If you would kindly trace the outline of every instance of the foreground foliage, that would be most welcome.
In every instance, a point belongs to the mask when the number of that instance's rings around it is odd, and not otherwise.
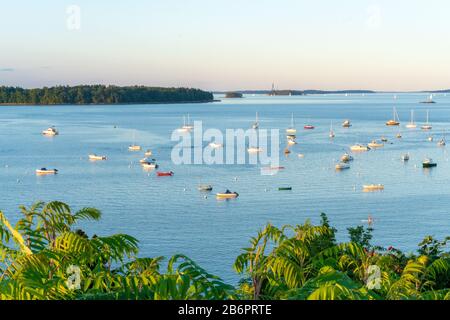
[[[75,228],[77,223],[84,220],[99,220],[102,214],[94,208],[86,208],[73,213],[69,206],[60,202],[43,203],[39,202],[29,208],[21,207],[21,219],[13,226],[0,211],[0,299],[178,299],[284,299],[315,300],[398,300],[402,299],[435,300],[450,299],[450,256],[445,250],[449,238],[441,242],[429,236],[420,244],[417,255],[407,255],[391,247],[387,249],[371,246],[372,230],[363,227],[349,228],[350,243],[337,243],[335,236],[336,230],[330,226],[326,215],[322,214],[322,221],[318,226],[308,222],[302,225],[278,227],[269,224],[252,239],[249,246],[236,258],[234,269],[243,276],[237,288],[227,284],[218,277],[210,274],[186,256],[177,255],[164,262],[164,257],[148,258],[138,258],[138,240],[128,235],[120,234],[105,237],[94,235],[90,237],[81,230]]]

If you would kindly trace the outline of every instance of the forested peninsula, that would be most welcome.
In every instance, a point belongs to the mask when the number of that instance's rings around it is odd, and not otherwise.
[[[18,87],[12,87],[0,86],[0,104],[9,105],[58,105],[71,104],[78,105],[101,104],[133,104],[156,103],[193,103],[210,102],[214,101],[213,94],[199,89],[185,88],[171,88],[136,86],[129,86],[82,85],[78,86],[60,86],[31,89],[26,89]]]

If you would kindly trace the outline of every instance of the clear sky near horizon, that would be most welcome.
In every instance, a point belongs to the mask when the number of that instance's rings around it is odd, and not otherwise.
[[[96,83],[124,85],[182,86],[197,87],[208,90],[269,89],[274,81],[278,89],[346,89],[413,90],[450,88],[450,0],[341,0],[148,0],[118,1],[92,0],[52,1],[0,0],[0,85],[35,87],[64,84],[92,84]],[[78,17],[76,8],[80,9]]]

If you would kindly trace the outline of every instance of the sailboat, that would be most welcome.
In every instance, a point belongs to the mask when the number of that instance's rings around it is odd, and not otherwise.
[[[186,122],[186,116],[183,116],[183,126],[177,130],[180,132],[189,132],[190,130],[187,125]]]
[[[406,128],[412,129],[417,128],[417,125],[414,120],[414,110],[411,110],[411,119],[410,123],[406,125]]]
[[[290,135],[294,135],[298,132],[297,131],[295,127],[294,119],[294,115],[292,112],[291,125],[290,127],[286,129],[286,133]]]
[[[390,120],[387,122],[386,123],[387,126],[399,126],[400,124],[398,114],[395,107],[394,106],[393,112],[393,116],[394,116],[393,120]]]
[[[421,129],[426,130],[430,130],[432,129],[432,125],[429,122],[429,110],[427,110],[427,119],[426,124],[421,127]]]
[[[444,129],[443,138],[438,142],[438,146],[446,146],[445,131]]]
[[[133,131],[133,144],[128,147],[128,150],[131,151],[139,151],[141,150],[141,146],[137,145],[136,146],[135,139],[135,131]]]
[[[184,124],[182,128],[186,130],[190,130],[189,131],[193,129],[194,127],[190,122],[190,116],[188,113],[187,118],[187,123]]]
[[[428,99],[428,100],[420,102],[423,104],[432,104],[436,103],[433,99],[433,94],[431,94]]]
[[[259,120],[258,113],[256,113],[256,117],[255,121],[252,126],[252,129],[256,130],[259,129]]]
[[[329,135],[330,138],[334,138],[335,137],[335,133],[333,129],[333,122],[331,122],[331,125]]]

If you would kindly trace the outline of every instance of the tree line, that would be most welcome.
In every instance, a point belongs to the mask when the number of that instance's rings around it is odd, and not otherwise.
[[[175,255],[165,262],[163,257],[138,257],[139,243],[134,237],[124,234],[106,236],[90,235],[75,227],[81,220],[100,220],[101,212],[94,208],[85,208],[75,212],[67,204],[60,202],[40,203],[20,208],[22,218],[13,226],[1,211],[0,213],[0,300],[61,299],[92,300],[96,299],[199,300],[253,299],[262,300],[450,300],[450,257],[446,246],[449,238],[440,241],[428,236],[420,243],[417,253],[406,254],[392,247],[383,248],[372,245],[372,229],[361,226],[349,229],[349,242],[336,242],[336,229],[331,226],[326,215],[322,214],[320,223],[315,225],[308,221],[299,225],[288,225],[281,228],[268,224],[251,239],[249,244],[235,260],[234,269],[242,277],[238,285],[231,285],[202,268],[186,255]]]
[[[79,86],[64,86],[48,87],[32,89],[26,89],[18,87],[12,87],[0,86],[0,104],[19,104],[42,105],[73,104],[81,105],[84,104],[124,104],[147,103],[170,103],[193,102],[208,102],[213,101],[213,94],[199,89],[185,88],[171,88],[136,86],[127,86],[123,87],[117,86],[93,85],[83,85]]]

